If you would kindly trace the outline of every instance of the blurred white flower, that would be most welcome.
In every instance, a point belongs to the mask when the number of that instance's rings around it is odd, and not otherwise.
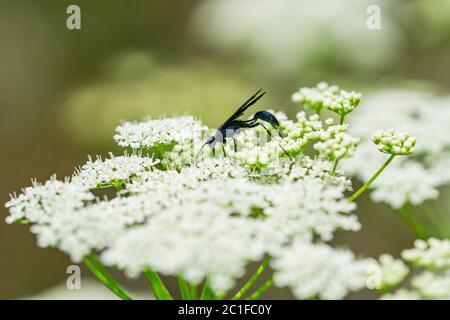
[[[394,127],[400,131],[408,132],[416,138],[418,142],[412,155],[407,157],[398,157],[375,182],[371,187],[373,191],[371,195],[374,200],[387,203],[395,208],[399,208],[408,202],[413,204],[418,205],[429,199],[436,199],[439,194],[438,187],[450,184],[450,126],[450,100],[446,98],[439,98],[420,92],[400,90],[385,90],[366,97],[361,105],[350,118],[350,133],[361,138],[362,142],[356,151],[355,156],[344,164],[344,168],[348,171],[355,174],[363,181],[367,180],[385,160],[384,156],[374,148],[368,139],[376,130],[387,130]],[[375,138],[384,152],[395,152],[392,140],[382,141],[385,137]],[[406,145],[397,145],[399,153],[410,150],[413,141]]]
[[[251,53],[252,60],[260,63],[266,68],[280,72],[290,72],[294,69],[307,68],[322,60],[329,61],[330,55],[341,64],[358,68],[378,68],[389,64],[394,61],[402,49],[401,28],[387,15],[383,15],[381,31],[373,32],[366,27],[367,14],[365,9],[374,2],[367,0],[342,0],[338,2],[326,0],[307,1],[303,0],[237,0],[200,2],[192,20],[192,31],[208,45],[223,52]],[[377,4],[389,12],[390,2],[377,0]]]
[[[402,255],[403,259],[415,267],[421,270],[422,272],[413,276],[410,281],[411,290],[400,289],[393,293],[383,295],[381,299],[450,299],[450,241],[447,239],[440,240],[435,238],[430,238],[427,240],[421,240],[419,239],[415,241],[414,248],[402,251]],[[405,267],[400,267],[401,263],[396,261],[398,271]]]
[[[277,286],[287,286],[291,288],[295,296],[300,299],[314,298],[329,299],[342,299],[348,292],[362,289],[366,284],[366,270],[372,262],[369,260],[357,260],[352,252],[347,250],[337,250],[323,244],[311,244],[300,241],[296,241],[292,245],[282,249],[276,255],[271,264],[275,271],[274,279]]]
[[[403,261],[399,259],[395,259],[390,255],[384,254],[379,257],[379,265],[381,273],[380,278],[381,281],[379,289],[383,291],[387,290],[393,287],[398,284],[405,279],[409,272],[409,269]]]
[[[433,238],[431,238],[426,241],[420,239],[416,240],[413,249],[405,250],[403,251],[402,256],[405,260],[418,266],[423,268],[436,269],[450,268],[450,240],[446,239],[440,240]]]
[[[379,299],[384,300],[417,300],[421,299],[421,296],[416,291],[404,289],[399,289],[393,293],[385,294]]]
[[[429,271],[424,272],[419,275],[414,277],[411,281],[412,286],[419,292],[423,299],[446,299],[446,300],[450,299],[450,269],[441,274],[437,274]]]

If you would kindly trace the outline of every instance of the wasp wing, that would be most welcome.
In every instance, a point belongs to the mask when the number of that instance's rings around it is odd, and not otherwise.
[[[258,101],[265,93],[266,92],[259,93],[263,90],[261,89],[260,89],[246,101],[219,127],[221,128],[225,127],[227,124],[241,116],[242,116],[247,109]]]

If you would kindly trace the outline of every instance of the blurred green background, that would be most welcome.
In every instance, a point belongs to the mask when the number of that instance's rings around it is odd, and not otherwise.
[[[259,106],[293,112],[297,109],[290,101],[290,95],[300,87],[325,81],[365,93],[390,86],[420,88],[446,93],[450,91],[450,0],[393,0],[387,1],[345,0],[295,1],[244,0],[220,1],[180,0],[82,1],[18,0],[0,2],[0,139],[2,147],[0,197],[2,204],[9,199],[8,194],[29,185],[32,177],[45,181],[54,172],[60,177],[72,174],[73,168],[83,163],[86,154],[103,154],[110,150],[118,150],[112,139],[115,126],[123,119],[139,119],[147,115],[170,115],[188,112],[202,118],[208,125],[215,126],[252,92],[261,87],[269,92]],[[27,226],[0,224],[0,297],[9,299],[31,296],[65,281],[69,258],[55,250],[38,248]],[[363,227],[361,233],[340,233],[335,241],[365,255],[377,256],[385,251],[396,255],[404,248],[410,247],[414,236],[409,229],[387,206],[371,203],[366,196],[359,201],[359,214]],[[76,3],[81,9],[81,30],[68,30],[66,26],[66,7]],[[366,26],[367,6],[377,4],[381,10],[381,30],[369,30]],[[274,290],[267,298],[285,298],[290,296],[285,290]],[[127,281],[128,287],[139,289],[146,284],[141,280]],[[371,297],[371,293],[363,292],[353,298]]]

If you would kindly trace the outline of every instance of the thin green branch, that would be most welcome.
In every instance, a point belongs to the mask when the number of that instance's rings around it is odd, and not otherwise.
[[[261,275],[272,258],[270,256],[266,256],[262,263],[251,277],[244,285],[231,299],[232,300],[238,300],[242,298],[248,291],[250,288],[256,281]]]
[[[331,174],[333,176],[335,175],[339,161],[341,160],[339,159],[335,159]],[[340,119],[339,124],[342,125],[344,124],[345,115],[340,115]]]
[[[193,300],[197,299],[197,285],[191,284],[190,285],[190,293],[191,297]]]
[[[331,174],[333,176],[335,175],[336,171],[339,161],[339,159],[335,159]]]
[[[107,287],[114,293],[119,297],[124,300],[132,300],[132,298],[120,285],[108,272],[103,266],[97,259],[94,254],[89,254],[83,258],[83,262],[96,277]]]
[[[399,210],[402,217],[412,228],[413,230],[419,238],[423,239],[427,239],[428,237],[428,233],[422,225],[417,219],[414,215],[412,208],[407,202],[403,207]]]
[[[208,279],[206,279],[204,283],[200,298],[202,300],[214,300],[214,294],[211,289],[208,282]]]
[[[181,296],[183,300],[191,300],[193,299],[191,295],[191,289],[188,283],[180,276],[178,278],[178,282]]]
[[[173,298],[160,278],[157,272],[154,271],[148,268],[144,270],[144,273],[148,280],[151,288],[156,299],[161,300],[173,300]]]
[[[449,234],[450,228],[447,228],[447,226],[446,221],[443,221],[443,220],[435,210],[428,205],[427,204],[423,204],[420,206],[420,210],[422,213],[427,219],[436,233],[438,233],[439,237],[447,238]]]
[[[360,196],[375,180],[386,168],[392,161],[394,159],[395,155],[391,155],[387,160],[378,170],[364,185],[348,198],[348,201],[352,202]]]
[[[267,280],[265,281],[263,285],[248,297],[247,300],[254,300],[258,298],[263,295],[266,291],[272,287],[273,283],[273,276],[272,276]]]

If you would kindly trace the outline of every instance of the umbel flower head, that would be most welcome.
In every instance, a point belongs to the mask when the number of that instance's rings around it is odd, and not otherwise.
[[[450,242],[447,238],[442,240],[434,238],[430,238],[427,240],[416,240],[414,244],[414,248],[402,251],[402,258],[413,267],[418,269],[419,272],[415,272],[413,277],[410,280],[410,289],[400,289],[394,292],[390,292],[383,295],[381,299],[450,299]],[[398,279],[403,280],[404,275]],[[403,264],[400,260],[396,260]]]
[[[402,207],[407,203],[417,206],[428,200],[437,199],[446,186],[450,185],[450,125],[450,97],[441,97],[418,91],[391,89],[378,91],[365,98],[361,105],[349,118],[350,126],[349,133],[362,138],[361,143],[355,153],[354,157],[343,163],[345,169],[363,181],[367,181],[386,156],[375,149],[370,139],[373,133],[378,130],[386,130],[390,128],[397,128],[417,138],[418,143],[414,147],[414,153],[406,157],[397,157],[382,176],[371,186],[371,198],[377,202],[384,202],[397,209]]]
[[[386,292],[394,287],[405,279],[409,272],[409,269],[405,263],[401,260],[395,258],[388,254],[384,254],[379,257],[378,267],[376,271],[377,274],[374,274],[376,282],[371,289],[378,289],[382,292]]]
[[[61,181],[53,177],[45,183],[34,182],[19,195],[12,196],[6,205],[10,212],[6,222],[29,222],[40,246],[57,248],[68,254],[75,263],[97,253],[104,264],[124,271],[128,277],[137,277],[140,273],[157,272],[166,276],[177,276],[196,286],[206,281],[214,294],[223,294],[233,288],[237,279],[244,276],[248,263],[272,256],[273,281],[275,285],[291,288],[297,297],[343,298],[348,292],[362,288],[365,284],[365,269],[369,260],[356,258],[349,250],[337,250],[326,244],[337,230],[358,231],[361,226],[354,212],[356,205],[345,197],[345,192],[351,190],[351,180],[337,166],[337,161],[352,156],[360,140],[349,135],[347,124],[334,125],[332,119],[321,119],[317,114],[309,117],[301,110],[293,121],[283,113],[274,111],[283,137],[267,133],[262,127],[248,129],[235,135],[235,143],[227,143],[214,154],[204,148],[198,162],[194,164],[194,157],[204,142],[202,135],[208,130],[200,121],[188,116],[145,120],[141,122],[125,122],[120,125],[114,138],[120,146],[133,150],[118,156],[110,154],[109,158],[91,158],[71,176]],[[321,84],[313,90],[300,90],[304,102],[315,108],[324,101],[324,96],[341,95],[356,105],[357,96],[341,92],[337,87]],[[410,140],[401,138],[396,140],[391,137],[390,143],[392,151],[400,142],[400,152],[409,152],[412,148],[405,150]],[[112,188],[115,197],[96,197],[94,189]]]
[[[319,82],[315,87],[311,88],[305,87],[301,88],[296,92],[292,96],[292,101],[303,105],[307,108],[314,109],[317,113],[321,112],[324,105],[324,100],[330,97],[334,96],[339,92],[339,88],[336,86],[330,86],[324,82]]]
[[[414,147],[416,143],[416,138],[404,132],[400,133],[396,133],[393,128],[385,131],[378,131],[373,134],[372,140],[377,146],[379,151],[389,154],[394,155],[409,155],[414,151]]]
[[[336,113],[341,116],[345,116],[351,112],[359,105],[362,95],[361,93],[353,92],[348,92],[344,90],[340,90],[339,95],[329,95],[325,97],[323,104],[327,109]]]
[[[351,90],[351,92],[339,89],[337,86],[331,86],[324,82],[321,82],[312,88],[300,88],[299,91],[292,95],[292,101],[303,105],[307,108],[313,109],[318,113],[320,113],[324,107],[333,112],[334,112],[343,117],[350,113],[359,105],[362,95],[362,94]]]

